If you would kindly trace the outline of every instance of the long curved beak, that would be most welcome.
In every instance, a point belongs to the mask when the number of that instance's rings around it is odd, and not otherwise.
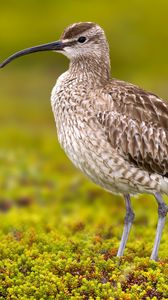
[[[33,47],[22,50],[18,52],[17,52],[9,57],[4,61],[0,64],[0,68],[2,68],[9,63],[15,59],[21,56],[23,56],[32,53],[42,51],[59,51],[63,50],[63,49],[65,45],[66,44],[61,41],[57,41],[46,44],[40,45]]]

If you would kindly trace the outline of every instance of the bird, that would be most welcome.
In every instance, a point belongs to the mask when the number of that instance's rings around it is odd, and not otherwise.
[[[58,78],[51,94],[51,105],[55,120],[59,143],[73,164],[95,183],[111,193],[123,195],[125,201],[126,211],[123,232],[116,257],[122,257],[135,215],[131,203],[131,195],[145,193],[154,195],[158,206],[158,220],[153,248],[150,256],[150,260],[158,260],[158,253],[162,234],[165,223],[168,207],[163,199],[163,194],[168,194],[168,103],[160,97],[133,84],[111,77],[109,46],[104,30],[97,24],[93,22],[77,22],[65,28],[59,40],[49,43],[28,48],[15,53],[0,64],[0,69],[13,60],[21,56],[40,51],[52,51],[64,54],[70,60],[69,69]]]

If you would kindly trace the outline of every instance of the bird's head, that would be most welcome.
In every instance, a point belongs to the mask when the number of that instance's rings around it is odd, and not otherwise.
[[[102,28],[96,24],[91,22],[82,22],[71,25],[65,29],[60,39],[60,40],[46,44],[41,45],[25,49],[18,52],[12,55],[0,64],[1,69],[3,67],[16,58],[25,55],[36,52],[43,51],[54,51],[62,53],[66,56],[71,60],[81,57],[94,57],[95,55],[100,58],[106,53],[108,53],[108,44],[104,32]]]
[[[81,23],[76,23],[72,25],[71,25],[65,29],[61,37],[61,40],[64,46],[63,49],[63,54],[67,56],[69,59],[73,59],[81,56],[85,57],[89,56],[91,57],[94,55],[100,55],[103,51],[107,51],[108,46],[107,43],[105,35],[103,30],[100,26],[95,23],[89,22],[79,22]]]

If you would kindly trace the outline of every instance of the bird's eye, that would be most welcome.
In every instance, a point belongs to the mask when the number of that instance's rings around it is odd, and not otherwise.
[[[78,42],[80,43],[84,43],[86,41],[86,37],[82,36],[78,38]]]

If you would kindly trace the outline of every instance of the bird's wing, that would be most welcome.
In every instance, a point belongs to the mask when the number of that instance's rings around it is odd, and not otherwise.
[[[97,113],[96,118],[102,126],[108,139],[108,140],[112,147],[116,149],[121,156],[132,164],[149,171],[151,173],[156,172],[165,176],[168,176],[168,103],[155,95],[147,92],[133,85],[120,81],[113,80],[106,88],[104,92],[104,101],[100,101],[101,105],[101,109]]]

